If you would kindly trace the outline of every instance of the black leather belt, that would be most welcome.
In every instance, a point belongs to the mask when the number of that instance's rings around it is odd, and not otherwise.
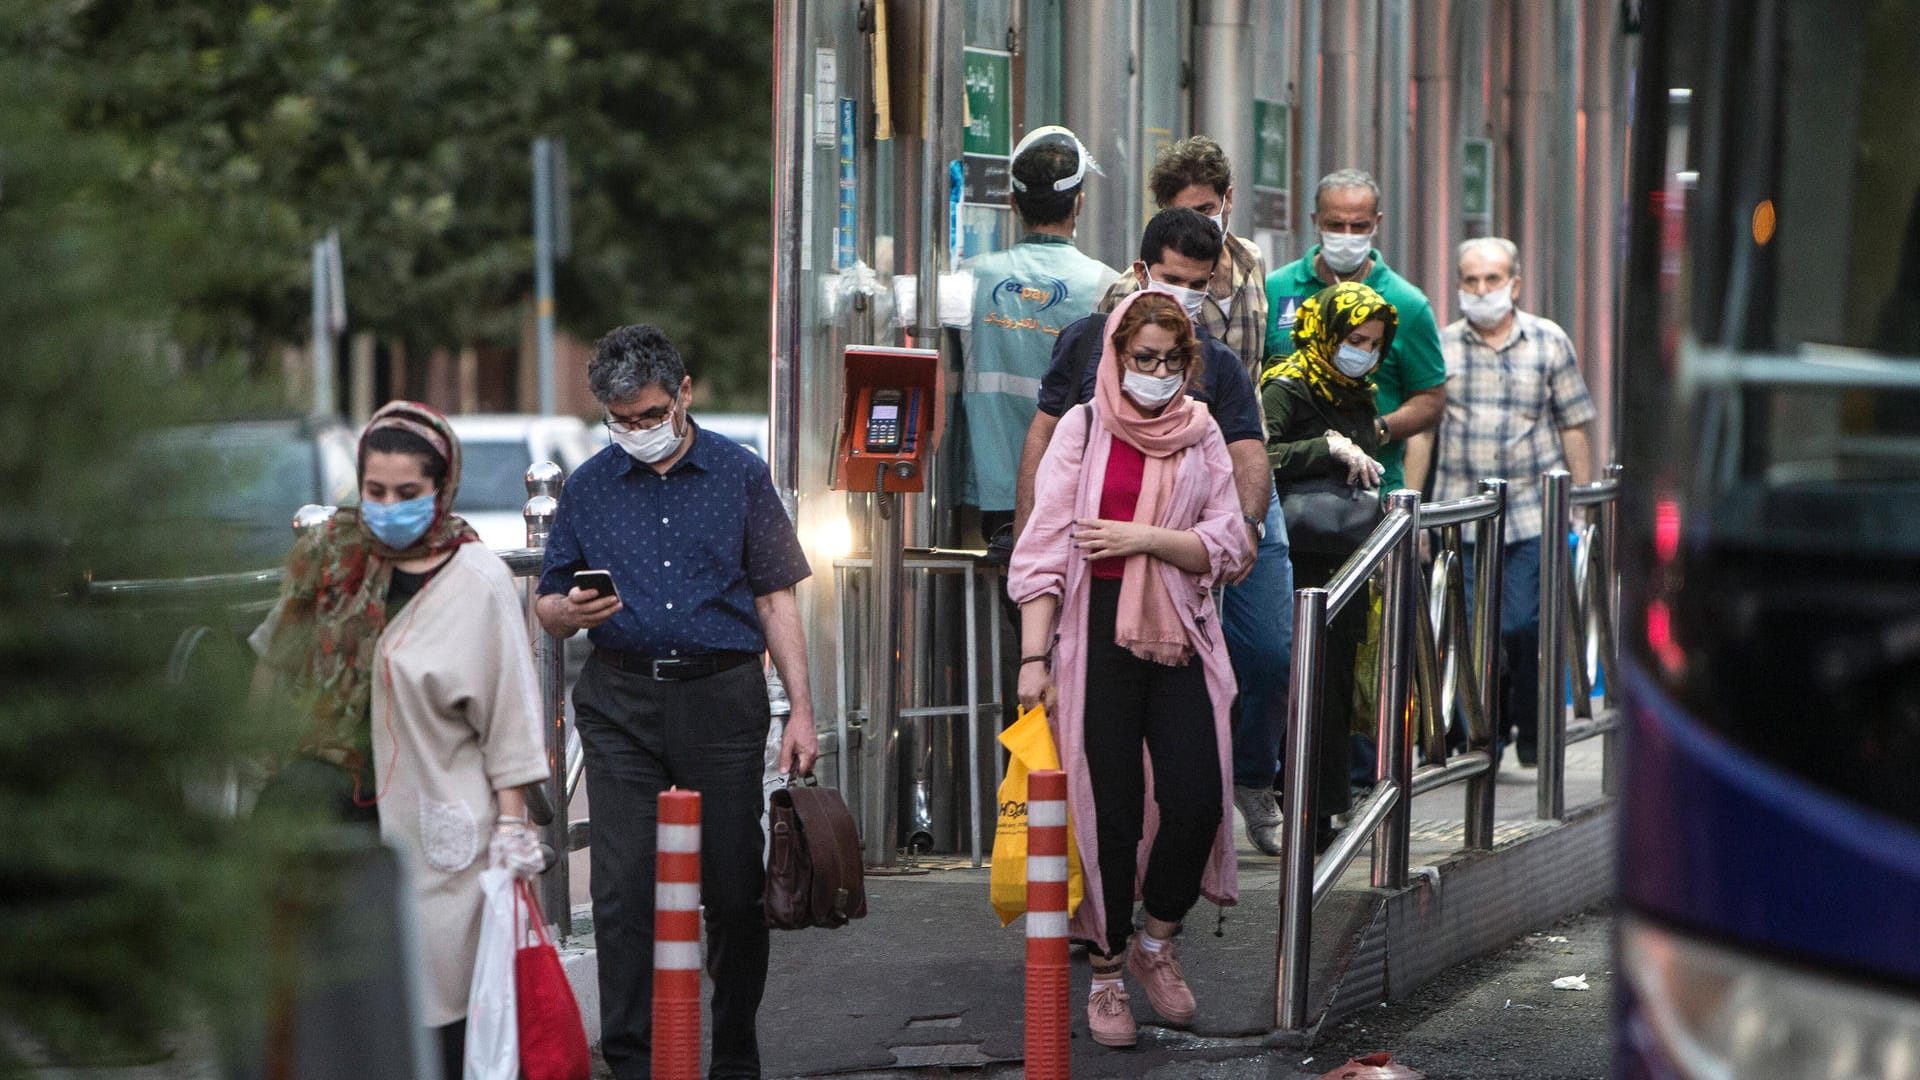
[[[705,678],[760,659],[760,654],[738,651],[725,651],[675,657],[653,657],[636,652],[596,648],[593,655],[600,661],[625,672],[641,675],[659,681],[683,681]]]

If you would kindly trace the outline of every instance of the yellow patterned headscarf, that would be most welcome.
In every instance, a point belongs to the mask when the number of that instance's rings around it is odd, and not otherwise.
[[[1397,310],[1376,291],[1360,282],[1349,282],[1326,288],[1299,306],[1291,334],[1295,352],[1264,369],[1260,384],[1284,377],[1296,379],[1310,387],[1317,396],[1337,404],[1371,399],[1374,387],[1370,380],[1349,378],[1337,370],[1332,362],[1339,345],[1358,327],[1375,318],[1384,319],[1384,331],[1380,347],[1383,357],[1391,346],[1397,327]]]

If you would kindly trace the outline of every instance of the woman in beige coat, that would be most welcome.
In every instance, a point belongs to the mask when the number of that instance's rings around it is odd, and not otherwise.
[[[360,506],[343,509],[295,546],[279,605],[261,633],[267,664],[289,680],[312,719],[295,770],[310,778],[287,786],[330,789],[330,811],[341,820],[373,824],[409,865],[424,970],[423,1020],[439,1031],[448,1078],[461,1076],[468,994],[477,951],[482,903],[479,872],[493,862],[530,876],[542,864],[521,788],[547,776],[536,684],[518,598],[508,569],[451,510],[461,474],[459,444],[443,416],[422,404],[394,401],[376,413],[359,442]]]

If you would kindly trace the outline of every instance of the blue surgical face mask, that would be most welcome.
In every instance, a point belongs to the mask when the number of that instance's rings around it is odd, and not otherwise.
[[[435,496],[431,494],[412,499],[390,504],[363,502],[360,514],[374,536],[389,548],[400,550],[408,549],[421,538],[433,521],[435,514]]]
[[[1377,361],[1378,352],[1343,343],[1337,351],[1334,360],[1334,365],[1340,373],[1352,379],[1360,379],[1373,369]]]

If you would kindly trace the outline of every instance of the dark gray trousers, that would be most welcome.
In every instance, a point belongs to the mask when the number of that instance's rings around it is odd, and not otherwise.
[[[573,691],[577,726],[583,745],[592,819],[591,883],[601,1000],[602,1052],[619,1080],[650,1078],[657,796],[673,785],[702,794],[701,890],[706,930],[706,971],[713,984],[710,1078],[732,1080],[761,1076],[755,1023],[767,976],[770,939],[763,912],[762,774],[770,717],[763,672],[758,664],[745,664],[703,679],[675,682],[656,681],[590,659]]]

